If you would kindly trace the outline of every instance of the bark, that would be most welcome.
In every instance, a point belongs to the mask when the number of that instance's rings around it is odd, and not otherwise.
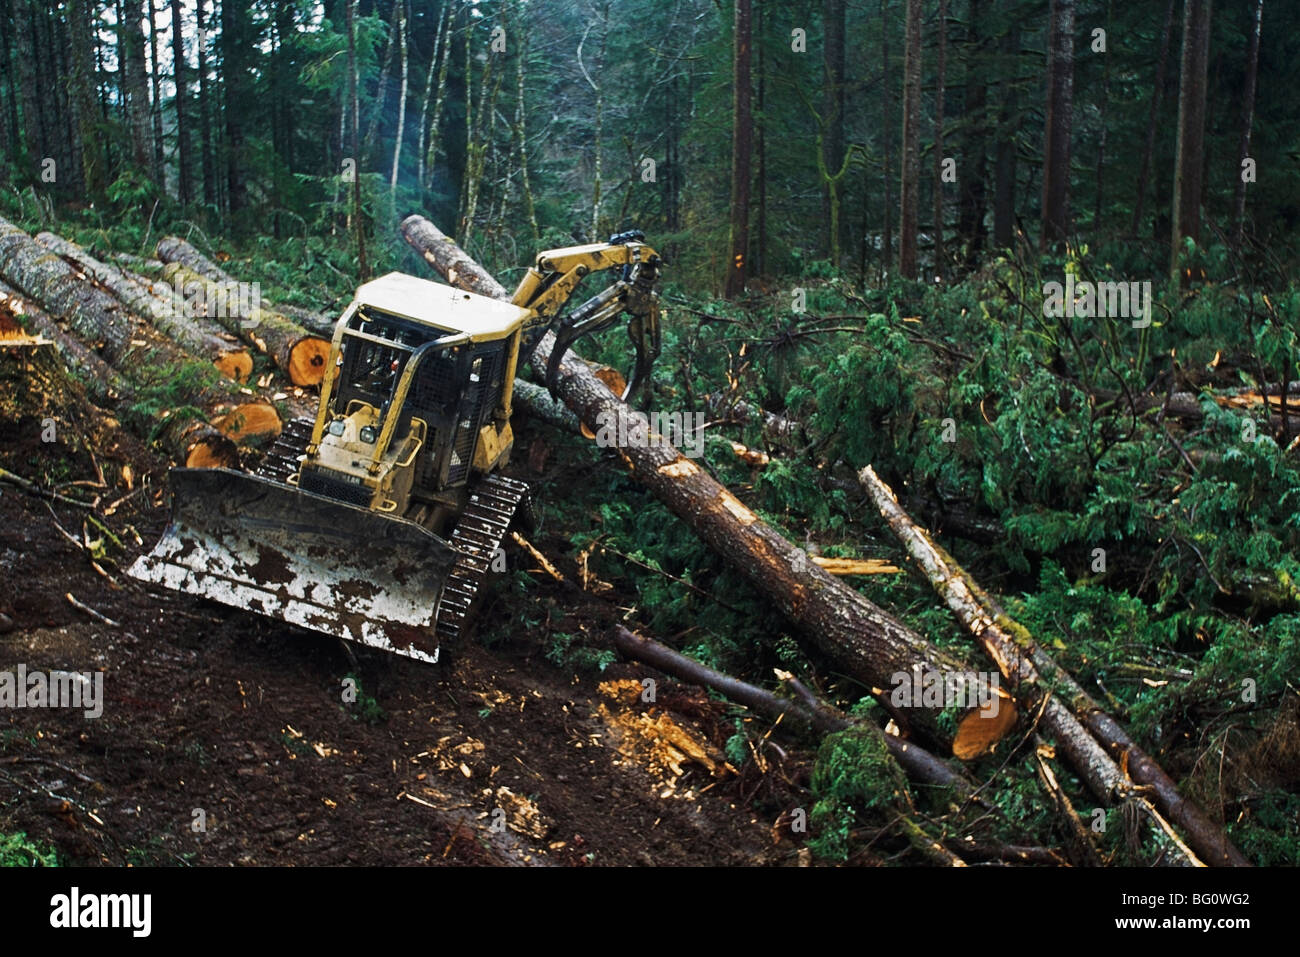
[[[370,272],[366,254],[360,183],[361,176],[360,153],[358,85],[358,67],[355,49],[355,23],[357,0],[344,0],[346,11],[348,98],[352,120],[349,145],[354,166],[352,174],[352,193],[353,197],[352,220],[357,248],[359,278],[364,282],[369,278]]]
[[[1238,151],[1237,181],[1235,187],[1233,229],[1234,242],[1239,246],[1243,238],[1246,192],[1246,183],[1241,174],[1242,163],[1248,158],[1253,123],[1258,71],[1259,52],[1264,0],[1255,0],[1247,59],[1247,70],[1242,102],[1241,123]]]
[[[1154,83],[1152,89],[1145,144],[1137,181],[1136,196],[1130,230],[1131,236],[1136,237],[1140,226],[1158,126],[1158,112],[1163,98],[1169,51],[1171,43],[1173,18],[1177,0],[1168,0],[1165,13]]]
[[[921,60],[921,0],[907,0],[906,15],[903,87],[902,157],[900,191],[900,246],[899,269],[903,277],[913,279],[917,278],[917,245],[920,165],[919,150]]]
[[[212,113],[209,94],[207,55],[207,39],[205,13],[206,0],[197,0],[197,52],[199,99],[199,123],[201,150],[201,162],[203,182],[203,199],[206,206],[215,212],[219,204],[216,177],[216,167],[211,138],[211,121]]]
[[[1052,0],[1048,36],[1048,93],[1044,147],[1042,218],[1040,250],[1067,238],[1069,227],[1069,199],[1073,85],[1073,68],[1074,0]]]
[[[97,132],[97,108],[92,84],[94,73],[90,32],[91,24],[87,0],[71,0],[69,7],[69,26],[71,38],[72,73],[70,79],[81,143],[80,155],[83,181],[91,203],[102,197],[105,186],[105,157],[100,137]]]
[[[820,652],[866,688],[879,690],[882,703],[904,729],[923,739],[945,745],[949,740],[936,724],[942,708],[893,706],[888,691],[898,674],[910,675],[916,667],[922,681],[943,681],[945,673],[954,675],[959,693],[987,695],[991,690],[958,658],[939,649],[812,562],[804,551],[783,538],[691,459],[686,458],[659,435],[619,449],[634,476],[692,528],[694,532],[773,602]],[[423,216],[411,216],[401,224],[403,235],[422,257],[458,288],[508,301],[508,292]],[[615,422],[621,435],[637,432],[629,407],[617,400],[586,363],[570,353],[561,364],[558,395],[593,433],[601,421]],[[533,371],[543,377],[555,339],[549,332],[539,343],[531,360]]]
[[[1017,155],[1016,139],[1019,129],[1019,95],[1016,85],[1019,79],[1020,28],[1012,24],[1002,42],[1004,56],[1014,64],[1011,75],[1001,81],[1001,103],[995,161],[994,211],[994,243],[998,248],[1007,249],[1013,244],[1015,221],[1015,198]]]
[[[890,131],[892,127],[890,120],[892,102],[891,97],[888,43],[888,32],[890,20],[886,17],[885,0],[880,0],[882,85],[882,129],[883,151],[884,208],[883,243],[881,261],[881,275],[882,281],[892,260],[893,243],[892,228],[892,218],[891,142]]]
[[[958,232],[967,245],[966,262],[973,265],[979,251],[983,249],[985,237],[986,179],[987,77],[990,70],[984,59],[986,0],[969,0],[968,9],[963,119],[967,129],[963,144],[963,156],[959,172],[960,192]]]
[[[730,252],[724,286],[724,297],[733,300],[745,292],[749,238],[749,214],[751,175],[752,128],[751,103],[751,0],[734,0],[732,156],[731,165]]]
[[[408,46],[407,21],[402,0],[399,0],[397,13],[398,19],[397,27],[400,46],[401,77],[395,142],[390,180],[390,194],[395,194],[397,184],[402,146],[404,137],[409,65],[408,60]]]
[[[137,260],[140,268],[149,273],[161,276],[167,263],[179,263],[215,283],[232,284],[238,282],[235,278],[205,256],[189,242],[174,236],[168,236],[157,242],[156,251],[161,261],[132,259]],[[282,314],[314,334],[331,339],[337,318],[329,314],[284,304],[274,304],[264,299],[261,306],[269,312]]]
[[[144,49],[142,0],[123,0],[124,20],[119,29],[121,57],[120,68],[123,72],[123,88],[130,131],[133,163],[142,171],[150,170],[152,163],[152,148],[150,128],[149,107]]]
[[[540,245],[540,231],[536,213],[535,202],[530,177],[527,138],[527,118],[525,73],[527,60],[529,32],[523,29],[517,63],[516,113],[513,130],[516,143],[517,163],[521,179],[521,189],[525,212],[534,246]]]
[[[172,302],[159,298],[149,289],[128,278],[118,267],[96,260],[80,247],[51,233],[45,232],[35,236],[37,241],[71,263],[97,285],[112,294],[136,315],[149,321],[153,326],[188,353],[212,362],[223,375],[241,383],[246,382],[252,371],[253,363],[247,349],[240,347],[237,340],[218,334],[205,323],[189,317]]]
[[[1221,826],[1213,824],[1197,806],[1183,798],[1165,772],[1129,738],[1120,726],[1015,622],[901,509],[891,489],[867,466],[858,478],[891,528],[938,593],[1015,688],[1018,697],[1042,709],[1042,727],[1051,733],[1096,794],[1100,785],[1110,793],[1130,790],[1124,777],[1152,789],[1156,806],[1166,817],[1183,828],[1193,849],[1207,863],[1219,866],[1246,866],[1250,865],[1228,839]]]
[[[420,116],[417,149],[418,166],[417,183],[421,189],[428,189],[430,184],[425,174],[432,174],[436,155],[437,134],[445,95],[448,58],[448,46],[450,35],[450,18],[451,4],[444,3],[440,11],[437,31],[431,56]],[[428,111],[431,98],[434,93],[434,75],[438,64],[437,100],[431,129],[428,123]],[[429,148],[426,154],[426,142]]]
[[[174,79],[176,87],[174,106],[176,120],[177,142],[176,159],[178,175],[178,198],[182,206],[192,203],[194,196],[189,119],[187,115],[189,96],[187,74],[188,65],[185,57],[182,0],[170,0]]]
[[[234,442],[206,421],[222,413],[233,426],[241,420],[240,408],[257,407],[255,418],[264,419],[269,411],[278,430],[278,417],[272,407],[246,401],[245,391],[218,373],[210,364],[193,361],[172,343],[147,329],[116,298],[79,278],[63,260],[14,226],[0,219],[0,276],[67,325],[82,342],[96,347],[102,359],[120,372],[141,399],[151,396],[154,403],[136,403],[123,407],[123,418],[137,432],[157,440],[175,461],[191,466],[238,465],[238,451]],[[167,403],[157,414],[151,408],[161,400]]]
[[[184,290],[187,301],[197,292],[207,305],[205,314],[231,333],[271,358],[295,386],[308,387],[319,385],[324,377],[330,350],[329,340],[311,334],[297,324],[243,296],[235,294],[232,286],[213,281],[177,263],[172,263],[164,270],[163,279]]]
[[[1178,131],[1173,198],[1172,225],[1171,274],[1178,279],[1182,278],[1178,265],[1185,238],[1200,243],[1200,211],[1203,169],[1207,72],[1210,28],[1210,0],[1186,0],[1184,11],[1183,52],[1181,64],[1178,121]]]
[[[133,389],[117,372],[74,337],[67,334],[51,316],[30,299],[8,284],[0,280],[0,309],[17,318],[31,331],[39,334],[52,341],[65,364],[75,375],[89,396],[97,403],[110,404],[131,395]]]
[[[944,219],[942,174],[944,158],[944,107],[946,76],[947,0],[939,0],[937,65],[935,103],[934,175],[933,192],[934,268],[937,276],[944,276]]]
[[[825,124],[824,140],[822,146],[822,165],[828,170],[840,167],[845,151],[844,118],[845,106],[845,0],[824,0],[822,5],[823,19],[823,67],[824,83],[822,112]],[[838,224],[838,196],[832,196],[832,187],[839,184],[824,183],[822,202],[826,237],[826,249],[833,265],[838,265],[838,252],[841,240],[837,228],[832,231],[832,223]],[[762,83],[762,68],[760,62],[760,86]],[[760,101],[760,114],[763,107]]]
[[[149,30],[149,75],[151,91],[151,101],[150,112],[152,127],[151,175],[160,188],[165,181],[164,174],[163,136],[161,102],[158,33],[154,0],[145,0]]]

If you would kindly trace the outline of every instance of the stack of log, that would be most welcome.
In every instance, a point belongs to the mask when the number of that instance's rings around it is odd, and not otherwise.
[[[50,341],[94,401],[117,412],[125,425],[158,444],[173,462],[192,467],[239,466],[242,447],[279,435],[283,421],[273,401],[289,399],[287,392],[274,392],[274,377],[263,377],[268,390],[259,390],[251,381],[254,365],[252,349],[268,354],[295,386],[317,385],[323,375],[330,342],[263,308],[251,316],[216,319],[188,303],[168,289],[121,265],[105,262],[73,243],[48,232],[34,237],[0,218],[0,297],[7,312]],[[212,302],[213,289],[203,288],[203,301]],[[293,410],[300,414],[307,407],[304,400]]]

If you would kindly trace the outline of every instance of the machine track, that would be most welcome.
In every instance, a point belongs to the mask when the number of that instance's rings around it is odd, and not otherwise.
[[[529,496],[530,488],[526,483],[494,473],[482,480],[470,491],[468,503],[448,540],[459,556],[445,584],[435,626],[439,641],[456,639],[461,636],[490,569],[493,557],[506,535],[517,508]],[[294,418],[285,424],[279,437],[267,451],[256,470],[258,476],[282,483],[297,472],[314,424],[312,417]]]
[[[489,571],[493,557],[505,537],[519,504],[529,495],[530,488],[526,483],[494,473],[481,481],[470,491],[468,504],[448,540],[460,555],[445,585],[436,620],[436,634],[440,641],[459,639],[472,612],[476,599]]]
[[[298,417],[290,420],[283,425],[282,430],[274,443],[266,452],[254,474],[286,485],[289,477],[297,473],[300,465],[299,458],[305,452],[314,424],[314,419],[309,417]]]

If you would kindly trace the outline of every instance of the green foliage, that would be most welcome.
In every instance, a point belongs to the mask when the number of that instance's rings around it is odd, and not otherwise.
[[[888,752],[878,730],[863,726],[853,726],[824,737],[818,752],[809,787],[816,802],[808,819],[815,836],[807,844],[818,856],[839,861],[847,860],[850,828],[863,819],[882,818],[899,805],[907,793],[907,786],[901,771]]]
[[[58,854],[54,849],[28,838],[24,831],[10,834],[0,833],[0,867],[54,867],[59,865]]]
[[[347,709],[355,720],[361,720],[373,725],[381,723],[387,720],[387,715],[374,697],[365,691],[362,686],[360,677],[350,672],[344,678],[354,683],[356,698]]]

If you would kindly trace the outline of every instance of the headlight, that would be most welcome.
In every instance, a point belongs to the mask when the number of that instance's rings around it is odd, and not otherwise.
[[[336,437],[340,437],[344,434],[345,428],[345,421],[342,419],[335,419],[329,423],[328,430],[329,434]]]
[[[376,428],[372,426],[364,426],[359,431],[359,437],[362,442],[369,444],[373,444],[376,442],[378,435]]]

